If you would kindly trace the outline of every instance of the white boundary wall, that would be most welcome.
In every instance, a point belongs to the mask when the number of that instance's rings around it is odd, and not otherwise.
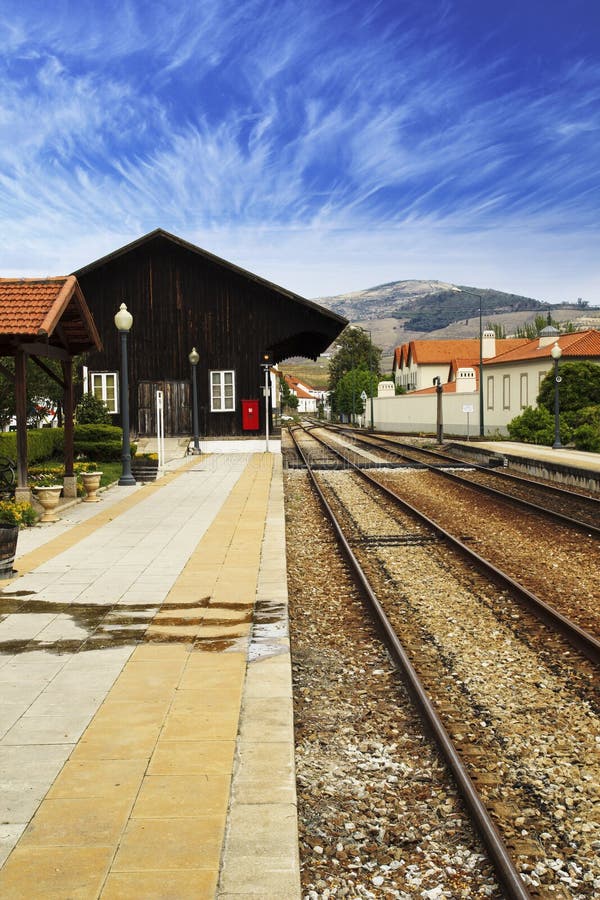
[[[408,394],[385,398],[373,398],[375,429],[413,433],[436,433],[437,419],[437,394]],[[479,435],[479,392],[443,394],[442,401],[443,432],[448,434],[467,436],[467,413],[462,411],[464,407],[471,407],[473,411],[468,416],[470,436]],[[494,431],[503,429],[490,423],[490,428]]]

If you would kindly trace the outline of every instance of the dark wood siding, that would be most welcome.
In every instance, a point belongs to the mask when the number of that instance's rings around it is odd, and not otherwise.
[[[297,302],[234,269],[218,264],[159,235],[121,254],[116,254],[77,273],[103,342],[103,352],[89,355],[86,361],[90,371],[120,370],[118,334],[114,325],[114,315],[123,301],[135,319],[128,340],[131,427],[150,428],[153,420],[142,385],[148,383],[190,383],[189,353],[195,345],[200,355],[197,374],[200,433],[212,436],[233,436],[242,434],[241,398],[262,398],[263,373],[260,367],[261,354],[267,349],[272,351],[274,363],[282,360],[301,347],[317,346],[314,356],[329,343],[323,336],[329,328],[332,341],[342,328],[339,318],[330,322],[317,307]],[[209,370],[235,370],[235,411],[210,413]],[[180,395],[181,416],[172,419],[172,427],[190,433],[190,390]],[[261,431],[264,432],[264,406],[261,402]]]
[[[173,436],[191,434],[191,423],[190,386],[188,382],[167,381],[158,382],[140,381],[138,385],[138,421],[137,434],[142,435],[157,435],[156,391],[163,391],[163,406],[164,432],[165,436]]]

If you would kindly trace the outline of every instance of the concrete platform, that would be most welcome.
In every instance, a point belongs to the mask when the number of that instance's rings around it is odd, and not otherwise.
[[[64,511],[62,521],[20,533],[16,576],[0,592],[0,823],[0,896],[10,898],[225,898],[239,896],[300,898],[293,740],[291,672],[287,626],[287,596],[281,456],[237,453],[173,460],[166,475],[154,484],[108,490],[98,505],[79,504]]]
[[[464,441],[452,441],[448,446],[457,448],[461,453],[471,457],[506,458],[512,470],[560,482],[573,489],[579,489],[600,491],[600,454],[574,450],[567,448],[555,449],[545,446],[506,441],[477,441],[468,442]]]

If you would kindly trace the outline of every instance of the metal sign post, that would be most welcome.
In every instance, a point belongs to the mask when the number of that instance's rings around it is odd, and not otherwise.
[[[467,442],[469,439],[470,434],[469,421],[469,416],[474,410],[473,405],[469,405],[465,404],[462,408],[463,413],[466,413],[467,417]]]
[[[269,452],[269,377],[269,365],[265,365],[265,384],[264,388],[265,398],[265,424],[266,428],[265,432],[266,436],[266,441],[265,452]]]
[[[165,461],[164,432],[164,414],[163,391],[157,389],[156,394],[157,426],[157,439],[158,461],[158,466],[161,471],[164,469]]]

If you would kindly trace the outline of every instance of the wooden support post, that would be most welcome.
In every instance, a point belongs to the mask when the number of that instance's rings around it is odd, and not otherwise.
[[[27,455],[27,411],[26,388],[26,356],[23,350],[19,348],[15,354],[15,395],[16,419],[17,423],[16,430],[17,460],[16,458],[17,474],[16,500],[29,501],[30,495],[27,482],[28,478]]]
[[[73,370],[72,360],[61,362],[64,386],[63,399],[64,421],[64,464],[65,468],[64,497],[77,497],[76,478],[74,474],[74,421]]]

